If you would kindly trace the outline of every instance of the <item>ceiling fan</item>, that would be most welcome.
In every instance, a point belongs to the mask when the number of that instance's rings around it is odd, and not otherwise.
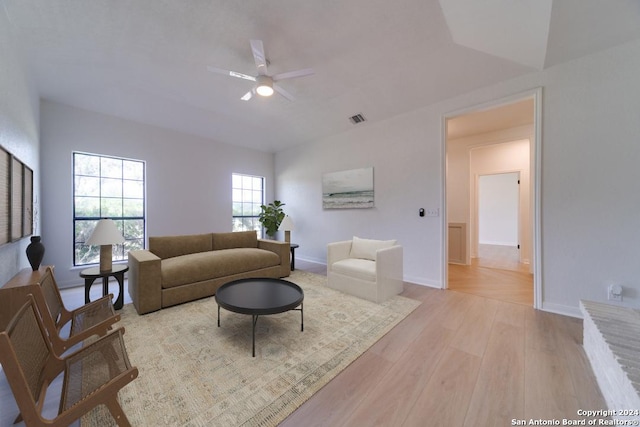
[[[251,90],[241,97],[242,100],[248,101],[256,94],[267,97],[272,95],[275,91],[290,101],[294,100],[293,96],[276,83],[282,80],[302,77],[314,74],[313,70],[309,68],[272,75],[268,75],[268,69],[269,61],[265,58],[263,43],[261,40],[250,40],[251,47],[253,55],[258,72],[257,77],[234,71],[226,70],[210,66],[206,67],[209,71],[251,81],[257,83]]]

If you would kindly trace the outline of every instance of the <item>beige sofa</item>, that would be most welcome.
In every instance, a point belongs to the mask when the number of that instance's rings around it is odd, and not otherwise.
[[[128,290],[137,312],[143,314],[178,304],[213,295],[222,284],[238,279],[256,277],[282,278],[290,275],[290,243],[258,239],[254,230],[246,232],[214,233],[194,235],[149,237],[149,250],[135,250],[129,252]]]

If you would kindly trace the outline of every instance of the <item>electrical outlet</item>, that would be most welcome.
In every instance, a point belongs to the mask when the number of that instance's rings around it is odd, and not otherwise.
[[[439,215],[439,208],[432,208],[430,209],[426,209],[426,216],[429,217],[438,217]]]
[[[622,300],[622,286],[618,284],[610,284],[608,287],[608,300],[621,302]]]

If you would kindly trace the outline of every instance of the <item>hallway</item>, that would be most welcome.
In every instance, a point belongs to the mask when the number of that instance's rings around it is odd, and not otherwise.
[[[529,265],[520,263],[517,249],[513,247],[490,245],[479,245],[478,258],[473,258],[471,265],[448,264],[448,289],[498,300],[532,306],[533,302],[533,276],[529,271]]]

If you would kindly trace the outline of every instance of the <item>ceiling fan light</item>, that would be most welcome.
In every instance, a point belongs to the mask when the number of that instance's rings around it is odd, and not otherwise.
[[[274,91],[272,87],[267,85],[261,85],[256,88],[256,91],[259,95],[264,96],[269,96],[273,95]]]
[[[274,92],[272,80],[267,76],[258,76],[257,80],[256,93],[263,96],[267,97],[273,95]]]

